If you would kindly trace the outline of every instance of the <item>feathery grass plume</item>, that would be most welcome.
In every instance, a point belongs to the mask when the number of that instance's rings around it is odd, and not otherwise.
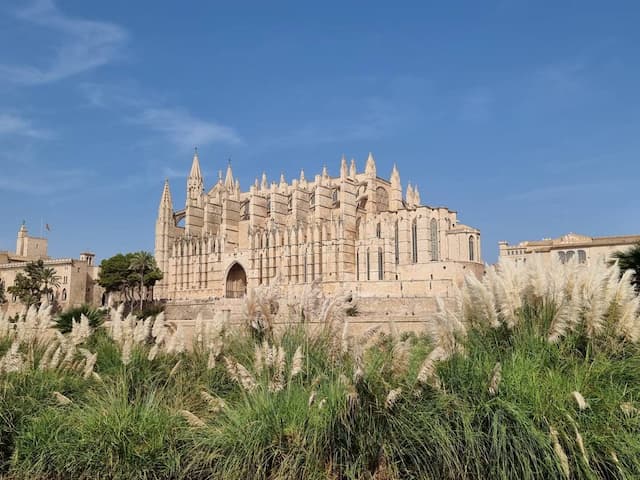
[[[62,345],[58,345],[58,346],[50,360],[48,364],[48,369],[53,370],[55,370],[59,365],[62,358],[63,350],[64,347]]]
[[[302,370],[304,359],[304,355],[302,351],[302,347],[298,346],[293,356],[291,369],[290,374],[290,378],[293,378],[302,372]]]
[[[204,340],[204,325],[201,311],[199,312],[196,317],[194,329],[193,334],[193,340],[195,345],[202,345]]]
[[[148,355],[147,357],[149,361],[153,361],[156,357],[159,351],[159,346],[156,344],[154,344],[149,351]]]
[[[71,328],[70,337],[74,345],[78,345],[84,342],[91,334],[91,329],[88,317],[83,313],[80,317],[79,321],[72,321],[72,326]]]
[[[579,285],[574,281],[564,295],[557,294],[555,301],[555,312],[550,324],[547,340],[550,343],[555,344],[569,331],[573,329],[579,319],[581,304],[581,299],[579,291]]]
[[[131,361],[133,342],[131,338],[127,338],[124,343],[122,347],[121,354],[121,361],[123,365],[128,365]]]
[[[61,393],[57,391],[54,391],[53,394],[52,394],[58,404],[63,406],[66,405],[72,404],[73,402],[71,399]]]
[[[391,370],[396,375],[403,375],[409,370],[410,350],[411,346],[408,339],[403,341],[396,341],[392,347],[391,352]]]
[[[241,382],[238,371],[237,365],[234,361],[229,358],[225,356],[224,359],[226,369],[229,375],[232,380],[239,384],[241,384]]]
[[[0,361],[0,371],[3,371],[7,373],[24,371],[26,365],[25,361],[21,353],[19,352],[20,342],[17,338],[12,343],[9,349],[4,356]]]
[[[78,349],[85,357],[86,361],[83,372],[83,378],[88,379],[92,376],[95,365],[97,361],[98,353],[93,353],[88,350],[84,349]]]
[[[605,288],[608,283],[608,269],[604,262],[595,262],[587,268],[583,265],[582,284],[582,304],[581,309],[586,331],[589,338],[594,338],[601,333],[604,327],[604,318],[608,307],[605,303]]]
[[[574,428],[576,439],[576,444],[577,444],[583,458],[584,462],[588,465],[589,465],[589,459],[585,448],[584,443],[582,436],[578,430],[574,422]]]
[[[8,313],[4,313],[0,310],[0,339],[6,338],[10,338],[15,332],[15,324],[9,321],[9,317]]]
[[[571,394],[572,397],[576,402],[578,406],[579,410],[583,411],[583,410],[587,409],[589,405],[588,404],[580,392],[574,390]]]
[[[502,376],[502,370],[501,363],[497,362],[494,367],[492,371],[492,376],[490,382],[489,388],[488,390],[490,395],[493,396],[497,395]]]
[[[359,385],[362,381],[364,378],[365,373],[359,361],[353,373],[353,382],[355,385]]]
[[[236,374],[236,378],[238,382],[246,391],[251,392],[257,388],[257,384],[254,378],[248,370],[243,365],[238,362],[234,362]]]
[[[434,344],[444,349],[449,355],[460,350],[461,348],[459,341],[466,333],[466,326],[457,313],[452,310],[447,308],[443,299],[436,296],[436,314],[425,323],[426,334],[433,340]]]
[[[45,351],[40,359],[38,367],[39,371],[43,371],[49,368],[49,363],[58,345],[57,340],[52,340],[47,347]]]
[[[211,370],[215,368],[216,364],[216,356],[215,352],[211,351],[208,356],[207,363],[207,370]]]
[[[372,339],[377,335],[380,330],[380,325],[376,325],[369,328],[360,335],[358,339],[359,346],[365,348]]]
[[[185,409],[177,410],[177,414],[184,418],[188,424],[192,427],[196,428],[200,428],[206,426],[205,422],[197,416],[191,412]]]
[[[570,479],[570,471],[568,458],[566,454],[559,441],[559,435],[557,430],[553,426],[549,425],[549,430],[551,438],[554,451],[557,457],[563,473],[566,479]]]
[[[254,345],[254,370],[256,373],[256,375],[260,375],[264,368],[264,359],[263,350],[265,341],[262,345],[258,344]]]
[[[222,399],[218,397],[213,396],[203,389],[200,393],[203,400],[207,403],[209,411],[213,413],[217,413],[223,410],[226,406],[226,402]]]
[[[279,300],[281,296],[280,290],[274,285],[261,285],[249,291],[243,302],[243,317],[246,327],[259,338],[269,337],[272,333],[275,320],[279,310]]]
[[[103,381],[102,378],[97,372],[93,371],[91,373],[91,377],[96,381],[100,383],[104,382]]]
[[[513,328],[520,319],[519,313],[523,305],[522,300],[523,281],[521,273],[521,269],[517,268],[515,262],[502,262],[496,267],[492,266],[487,269],[487,279],[494,284],[494,294],[498,307],[499,315],[508,328]]]
[[[178,360],[172,369],[169,374],[169,378],[172,378],[177,372],[182,362],[182,359],[181,359],[179,360]]]
[[[616,465],[619,465],[620,463],[619,459],[615,451],[611,450],[610,453],[612,460]]]
[[[464,286],[467,298],[465,309],[468,313],[468,319],[472,325],[487,325],[493,328],[497,328],[500,324],[495,306],[495,300],[492,291],[473,274],[469,274],[465,276]]]
[[[263,354],[262,354],[264,366],[265,368],[269,369],[273,368],[277,355],[277,349],[275,346],[271,347],[267,341],[263,339],[262,346],[262,350]]]
[[[637,415],[639,410],[630,402],[624,402],[620,404],[620,408],[622,412],[623,412],[625,416],[630,417]]]
[[[327,402],[327,399],[325,398],[321,399],[321,400],[318,405],[318,409],[320,410],[324,408]]]
[[[348,352],[350,351],[351,343],[351,338],[348,333],[349,329],[349,322],[345,321],[343,324],[342,332],[341,337],[341,350],[343,354]]]
[[[286,365],[285,352],[282,346],[278,346],[276,354],[276,358],[274,368],[274,374],[269,386],[270,391],[275,392],[281,391],[284,387],[284,373]]]
[[[430,384],[436,375],[436,363],[445,359],[448,358],[448,354],[441,346],[436,346],[427,356],[423,362],[417,376],[417,380],[420,384],[425,385]]]
[[[315,401],[317,395],[317,391],[316,390],[312,390],[309,396],[308,401],[308,407],[311,407]]]
[[[389,410],[391,410],[395,405],[399,399],[402,392],[402,388],[398,386],[398,388],[390,390],[387,395],[385,402],[385,408]]]

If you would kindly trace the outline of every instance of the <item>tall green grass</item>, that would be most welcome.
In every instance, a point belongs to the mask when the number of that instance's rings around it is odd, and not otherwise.
[[[392,326],[357,337],[349,337],[342,312],[349,307],[340,303],[332,318],[326,318],[330,299],[304,303],[295,318],[325,317],[325,327],[313,330],[298,322],[281,331],[272,328],[274,296],[268,294],[269,308],[249,307],[246,328],[235,331],[199,319],[195,344],[187,351],[179,346],[180,332],[159,318],[153,326],[111,311],[111,320],[88,336],[69,333],[80,342],[67,364],[53,368],[40,367],[47,343],[44,338],[23,336],[18,349],[24,361],[20,370],[2,373],[0,392],[0,475],[17,479],[85,478],[296,479],[624,479],[640,478],[640,351],[630,336],[638,319],[625,317],[623,333],[619,312],[629,307],[616,297],[636,302],[635,297],[610,295],[606,309],[581,300],[571,318],[557,316],[567,305],[564,298],[537,277],[537,269],[518,274],[506,268],[480,283],[471,280],[461,293],[459,307],[442,307],[438,317],[425,322],[425,333],[398,334]],[[577,292],[575,285],[595,275],[615,290],[611,276],[569,268],[560,272],[562,292]],[[83,374],[83,349],[98,354],[93,375]],[[0,340],[2,361],[18,337],[9,330]],[[504,285],[518,283],[515,309]],[[549,338],[560,317],[566,322],[557,338]],[[592,296],[583,285],[580,299]],[[58,393],[71,400],[61,405]]]

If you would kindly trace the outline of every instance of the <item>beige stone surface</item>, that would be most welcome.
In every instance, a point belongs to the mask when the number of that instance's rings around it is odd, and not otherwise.
[[[506,242],[499,242],[499,257],[501,261],[511,261],[517,263],[525,263],[528,259],[539,258],[546,262],[550,262],[553,256],[565,261],[573,256],[581,263],[589,264],[603,259],[610,260],[613,253],[617,251],[624,251],[629,249],[640,242],[640,235],[591,237],[573,233],[569,233],[555,239],[546,239],[534,241],[522,241],[515,245],[510,245]]]
[[[481,252],[480,231],[460,223],[456,212],[445,207],[433,207],[422,204],[418,187],[409,185],[404,195],[398,169],[394,167],[388,180],[378,175],[373,155],[369,154],[363,172],[358,172],[354,159],[349,167],[345,157],[340,163],[339,176],[331,177],[326,167],[310,181],[302,171],[298,178],[288,183],[283,174],[278,181],[269,181],[264,173],[247,191],[242,191],[230,165],[211,188],[206,189],[196,151],[187,182],[185,209],[174,209],[168,181],[164,185],[156,222],[155,258],[165,277],[154,289],[155,296],[168,302],[168,317],[185,321],[195,318],[198,309],[220,309],[247,291],[260,285],[277,285],[290,299],[300,295],[304,286],[317,279],[325,292],[350,292],[360,299],[381,299],[380,308],[370,313],[381,320],[390,307],[418,305],[418,299],[432,302],[435,296],[447,297],[467,273],[482,274],[484,269]]]
[[[99,267],[94,265],[94,255],[88,252],[82,253],[78,259],[67,258],[53,259],[47,256],[48,243],[46,238],[38,238],[29,236],[26,226],[22,225],[18,233],[15,253],[0,252],[0,281],[4,286],[6,291],[9,286],[13,285],[17,274],[24,271],[24,267],[31,261],[43,260],[45,266],[54,268],[59,279],[60,285],[54,288],[53,296],[60,307],[64,310],[84,304],[90,304],[96,306],[101,304],[103,290],[97,283]],[[6,292],[8,302],[0,307],[12,315],[23,311],[24,307],[18,299]]]

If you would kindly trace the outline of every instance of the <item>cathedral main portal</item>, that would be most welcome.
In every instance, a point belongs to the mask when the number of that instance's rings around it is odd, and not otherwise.
[[[244,268],[239,263],[235,263],[228,271],[226,282],[226,289],[225,294],[226,298],[241,298],[245,296],[247,289],[247,277]]]

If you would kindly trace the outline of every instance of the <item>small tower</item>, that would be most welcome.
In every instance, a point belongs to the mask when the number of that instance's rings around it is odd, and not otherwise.
[[[402,189],[399,171],[398,170],[396,164],[394,163],[390,178],[391,187],[390,198],[390,211],[396,211],[402,209]]]
[[[194,154],[190,173],[187,182],[186,214],[185,219],[185,230],[187,234],[195,235],[199,235],[202,231],[204,223],[203,195],[204,191],[204,183],[200,168],[198,153],[197,148]]]
[[[16,256],[26,256],[28,232],[24,220],[18,232],[17,238],[16,249]]]
[[[235,184],[231,166],[231,161],[229,160],[226,173],[224,184],[226,188],[229,192],[232,192],[235,187]]]
[[[163,273],[166,278],[168,276],[170,251],[175,235],[175,226],[173,214],[174,212],[169,182],[166,178],[159,206],[155,232],[155,257],[157,265]],[[167,282],[165,277],[158,285],[157,291],[162,299],[164,293],[163,289]]]
[[[375,177],[376,175],[376,166],[374,158],[372,153],[370,152],[367,159],[365,168],[365,172],[367,175]]]
[[[346,179],[348,175],[348,171],[347,162],[345,156],[343,155],[341,159],[340,176],[341,180],[345,180]]]

